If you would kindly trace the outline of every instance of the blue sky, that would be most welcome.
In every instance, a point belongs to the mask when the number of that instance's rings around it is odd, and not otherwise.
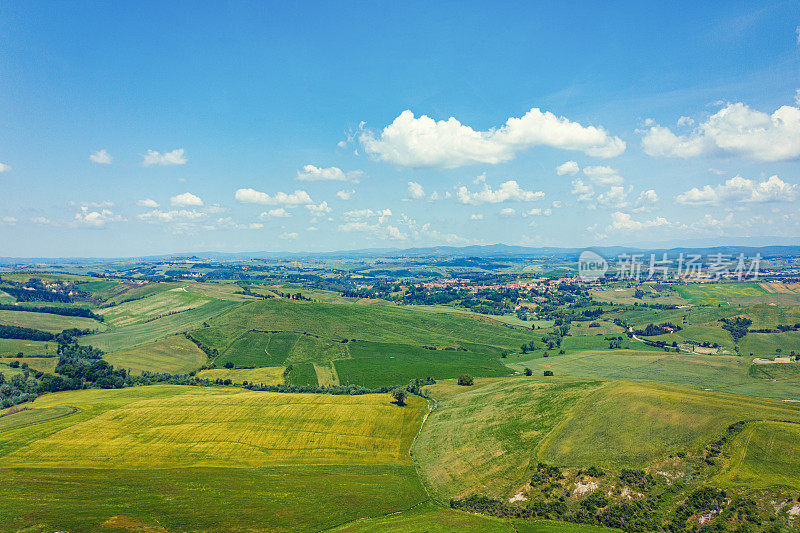
[[[11,2],[0,7],[0,256],[112,256],[197,251],[315,250],[497,243],[562,246],[679,242],[797,242],[800,235],[800,8],[796,2],[665,2],[656,7],[637,2],[555,4],[462,2],[281,3]]]

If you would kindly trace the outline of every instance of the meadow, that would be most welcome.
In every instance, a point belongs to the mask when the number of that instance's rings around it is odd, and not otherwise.
[[[64,330],[72,328],[102,331],[106,329],[106,325],[90,318],[65,316],[43,313],[23,311],[14,311],[0,310],[0,324],[15,326],[46,331],[53,333],[59,333]]]
[[[520,358],[508,363],[511,368],[520,371],[527,367],[532,369],[535,375],[542,375],[545,370],[551,371],[557,376],[609,380],[616,379],[675,384],[700,390],[709,389],[731,393],[781,399],[800,399],[800,381],[773,382],[755,377],[750,374],[751,359],[743,357],[692,354],[657,351],[612,350],[579,352],[545,358],[525,359]]]
[[[510,496],[526,483],[530,473],[530,462],[537,447],[581,398],[600,386],[600,382],[560,379],[550,380],[516,377],[495,379],[487,378],[477,379],[473,387],[459,386],[452,381],[442,382],[426,388],[437,401],[437,408],[431,413],[413,449],[423,478],[434,494],[442,501],[476,492],[494,497]]]
[[[148,297],[123,303],[112,307],[108,307],[100,311],[106,322],[115,327],[120,327],[143,323],[168,314],[177,313],[197,308],[213,300],[212,298],[192,292],[189,292],[181,287],[163,291]]]
[[[199,368],[208,362],[208,356],[192,342],[183,335],[173,335],[162,340],[105,354],[104,359],[117,368],[124,368],[137,375],[143,371],[156,372],[166,372],[174,374],[188,373]]]
[[[81,530],[163,527],[169,530],[199,529],[213,531],[286,529],[308,531],[333,527],[360,518],[407,509],[427,499],[408,452],[427,407],[424,400],[412,396],[404,408],[391,404],[388,395],[340,396],[254,392],[233,388],[204,388],[161,385],[118,390],[90,390],[55,393],[38,398],[32,405],[35,409],[0,418],[0,473],[5,481],[0,488],[0,522],[14,529],[27,528]],[[37,494],[36,504],[31,506],[29,494]]]
[[[644,468],[657,461],[679,452],[697,451],[710,441],[723,435],[728,426],[742,420],[791,420],[800,422],[800,406],[780,401],[733,395],[710,391],[699,391],[673,385],[620,382],[610,382],[584,397],[543,443],[536,454],[538,459],[548,463],[571,467],[598,466],[604,468]]]
[[[0,339],[0,356],[14,356],[20,353],[27,355],[55,354],[58,348],[57,342],[34,341],[19,339]]]
[[[759,284],[755,282],[739,282],[737,283],[698,283],[679,285],[675,286],[676,291],[685,299],[695,305],[741,304],[762,303],[769,298],[769,293]]]
[[[283,377],[284,367],[280,366],[274,366],[272,367],[267,367],[248,369],[233,369],[219,368],[202,370],[196,374],[198,378],[215,380],[218,379],[229,379],[235,384],[240,384],[245,381],[252,383],[267,385],[276,385],[284,383]]]
[[[201,327],[204,322],[239,305],[235,302],[220,300],[213,300],[200,307],[179,313],[166,316],[144,323],[125,327],[112,329],[102,333],[81,337],[79,343],[96,347],[106,352],[111,352],[148,343],[179,333]]]

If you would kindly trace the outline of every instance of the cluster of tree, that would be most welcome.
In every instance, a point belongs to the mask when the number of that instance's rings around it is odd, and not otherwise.
[[[74,300],[67,294],[53,291],[42,288],[26,287],[7,287],[3,286],[2,290],[15,298],[17,302],[32,302],[36,301],[49,302],[70,303]]]
[[[71,328],[64,330],[60,333],[56,334],[49,332],[35,329],[16,326],[4,325],[0,325],[0,338],[7,339],[17,339],[49,342],[53,341],[61,343],[69,343],[76,337],[89,334],[94,330]]]
[[[89,309],[80,307],[63,307],[41,306],[24,306],[18,305],[0,304],[0,310],[23,311],[74,317],[82,317],[94,319],[101,322],[105,319],[102,315],[98,315]]]
[[[196,339],[187,332],[183,334],[187,339],[191,341],[200,349],[210,358],[216,358],[219,354],[218,349],[214,348],[211,348],[200,341]],[[208,327],[208,323],[204,323],[203,326]]]
[[[623,342],[624,340],[622,336],[608,336],[603,339],[609,343],[609,349],[619,349],[623,348]]]
[[[783,332],[796,331],[800,330],[800,322],[792,325],[790,324],[785,325],[779,324],[773,329],[768,328],[756,329],[750,329],[747,331],[754,333],[776,333]]]
[[[635,330],[635,334],[641,336],[656,336],[675,332],[681,330],[682,328],[671,323],[666,322],[658,325],[653,324],[649,324],[643,329],[639,329]]]
[[[752,325],[752,320],[745,317],[736,317],[732,318],[723,318],[719,320],[723,323],[722,328],[728,330],[734,341],[737,342],[747,335],[750,325]]]

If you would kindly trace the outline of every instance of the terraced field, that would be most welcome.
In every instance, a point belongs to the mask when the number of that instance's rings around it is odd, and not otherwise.
[[[183,335],[175,335],[155,342],[105,354],[104,359],[115,367],[129,370],[137,375],[143,371],[179,374],[187,373],[198,369],[209,361],[206,354]]]

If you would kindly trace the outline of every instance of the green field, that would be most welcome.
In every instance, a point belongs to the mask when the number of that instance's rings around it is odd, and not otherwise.
[[[231,369],[219,368],[202,370],[196,374],[198,378],[209,379],[213,380],[220,379],[231,379],[234,384],[240,384],[244,381],[252,383],[267,385],[273,385],[282,384],[284,381],[283,377],[284,367],[280,366],[267,367],[248,369]]]
[[[187,291],[181,287],[161,292],[149,297],[127,302],[100,310],[106,322],[115,327],[120,327],[144,323],[168,314],[181,312],[197,308],[209,302],[213,298]]]
[[[445,499],[477,492],[495,497],[510,496],[526,483],[534,450],[564,417],[578,400],[598,387],[601,383],[560,379],[547,381],[536,378],[478,379],[473,387],[458,386],[451,381],[426,387],[437,401],[437,407],[429,417],[414,447],[414,453],[425,482],[439,498]]]
[[[7,356],[16,355],[21,352],[26,355],[55,354],[58,348],[57,343],[51,342],[23,340],[21,339],[0,339],[0,356]]]
[[[348,344],[351,358],[334,361],[340,384],[355,384],[371,387],[386,385],[401,385],[411,379],[433,377],[440,379],[454,378],[464,373],[480,376],[501,376],[509,374],[509,370],[500,363],[500,350],[461,343],[461,350],[433,350],[403,344],[356,341]]]
[[[800,399],[800,381],[773,382],[755,377],[750,374],[751,359],[745,357],[702,355],[657,351],[650,352],[623,350],[583,352],[526,360],[522,359],[507,363],[512,368],[520,372],[527,366],[537,375],[542,375],[545,370],[553,371],[556,377],[564,376],[605,380],[618,379],[668,383],[686,386],[701,390],[710,389],[732,393],[782,399]]]
[[[155,386],[116,390],[88,390],[50,394],[37,399],[32,410],[0,418],[0,497],[0,523],[15,530],[35,526],[43,530],[98,530],[101,525],[134,527],[161,526],[169,530],[200,529],[210,531],[281,529],[308,531],[337,526],[361,518],[407,509],[427,499],[409,455],[409,447],[425,412],[425,401],[412,396],[405,408],[390,404],[388,395],[342,396],[285,394],[246,391],[241,389]],[[81,410],[54,418],[54,410],[75,407]]]
[[[4,364],[8,364],[13,361],[18,361],[21,366],[24,362],[32,369],[38,371],[54,374],[54,370],[58,361],[58,357],[10,357],[6,358],[4,357],[0,357],[0,363]]]
[[[800,490],[800,479],[797,474],[800,470],[800,424],[771,421],[760,421],[747,424],[744,430],[731,441],[726,448],[726,453],[730,458],[728,467],[714,479],[724,486],[764,489],[781,486],[794,490]]]
[[[584,397],[557,428],[550,434],[537,452],[538,459],[548,463],[573,467],[599,466],[605,468],[643,468],[658,460],[680,451],[694,451],[723,434],[728,426],[741,420],[768,420],[775,419],[800,421],[800,406],[780,401],[731,395],[717,392],[701,391],[668,385],[619,382],[611,382]]]
[[[230,362],[237,366],[250,367],[282,365],[310,361],[323,362],[348,356],[347,344],[317,338],[313,336],[292,332],[268,333],[253,331],[248,331],[236,340],[215,359],[217,366]],[[209,330],[213,332],[213,328],[205,328],[192,333],[193,336],[202,342],[213,345],[214,340],[209,338],[205,333]]]
[[[175,335],[155,342],[105,354],[104,359],[115,367],[129,370],[136,375],[143,371],[156,372],[166,372],[174,374],[187,373],[198,369],[209,361],[206,354],[191,341],[182,335]]]
[[[222,351],[232,344],[244,332],[252,330],[267,331],[287,331],[312,334],[333,341],[351,339],[417,345],[435,344],[445,346],[458,346],[465,342],[501,348],[517,349],[520,343],[528,341],[530,334],[510,327],[489,325],[473,319],[441,313],[426,313],[390,306],[359,305],[297,302],[280,299],[273,299],[250,303],[209,321],[215,332],[204,332],[205,335],[216,335],[209,345]]]
[[[0,310],[0,324],[41,330],[53,333],[59,333],[65,329],[75,328],[80,329],[87,329],[99,331],[105,330],[107,326],[102,323],[92,319],[83,317],[78,317],[64,316],[52,314],[22,311],[12,311]]]
[[[681,296],[695,305],[710,305],[744,303],[760,303],[769,299],[769,293],[762,288],[757,282],[742,282],[740,283],[716,283],[675,285],[675,289]]]
[[[179,333],[201,327],[204,322],[219,314],[223,313],[238,305],[234,302],[219,300],[209,302],[198,308],[167,316],[142,324],[138,324],[121,328],[117,328],[101,333],[79,338],[80,344],[94,346],[106,352],[116,351],[148,343]]]
[[[577,533],[581,532],[592,533],[610,532],[614,530],[597,526],[582,525],[545,520],[529,521],[501,519],[432,506],[427,503],[411,510],[384,517],[360,520],[333,531],[350,533],[380,531],[386,532],[421,533],[443,533],[477,531],[491,533]]]
[[[388,395],[342,396],[253,392],[235,388],[207,388],[171,386],[153,386],[128,389],[75,391],[46,395],[34,401],[33,407],[75,406],[83,410],[78,414],[56,421],[47,433],[41,424],[36,431],[0,434],[0,464],[5,466],[46,467],[66,466],[96,468],[105,466],[163,468],[182,466],[254,467],[275,464],[411,464],[408,450],[425,408],[425,401],[411,396],[408,407],[400,408],[390,403]]]

